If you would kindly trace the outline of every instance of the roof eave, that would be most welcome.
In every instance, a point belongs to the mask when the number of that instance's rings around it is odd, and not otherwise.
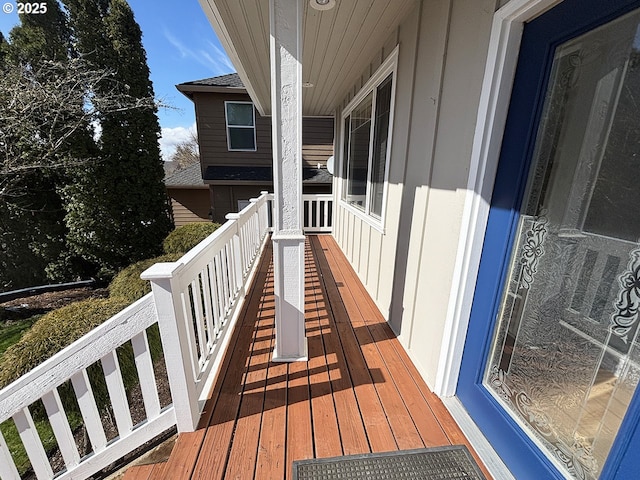
[[[220,93],[243,94],[248,94],[247,89],[245,88],[226,86],[197,85],[193,84],[178,84],[176,87],[178,91],[179,91],[188,98],[193,101],[193,93],[199,93],[197,92],[208,93]]]

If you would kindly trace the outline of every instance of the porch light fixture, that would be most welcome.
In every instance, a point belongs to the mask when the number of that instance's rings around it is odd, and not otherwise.
[[[310,0],[310,6],[315,9],[320,11],[329,10],[335,7],[336,3],[336,0]]]

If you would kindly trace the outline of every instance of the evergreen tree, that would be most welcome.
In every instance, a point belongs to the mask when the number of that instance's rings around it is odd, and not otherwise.
[[[46,138],[66,122],[65,112],[52,112],[46,102],[28,102],[29,114],[13,115],[13,109],[5,107],[0,115],[4,141],[12,144],[18,149],[2,148],[4,152],[13,154],[2,159],[3,189],[0,198],[0,221],[2,225],[2,239],[0,284],[6,289],[44,283],[56,276],[47,275],[55,269],[48,268],[64,256],[66,228],[64,222],[65,214],[59,192],[66,182],[65,169],[29,168],[29,166],[42,161],[42,140]],[[59,69],[40,69],[45,62],[56,62],[62,65],[66,63],[71,45],[71,38],[66,16],[56,2],[49,2],[46,14],[20,16],[21,24],[10,31],[11,44],[0,39],[0,51],[5,69],[3,81],[8,77],[17,80],[16,73],[30,74],[44,86],[48,79],[36,76],[36,72],[46,72],[52,77],[60,73]],[[56,154],[56,162],[63,162],[60,158],[71,153],[73,141],[71,137]],[[39,121],[52,115],[58,115],[58,122],[30,122],[37,117]],[[20,90],[21,98],[27,98],[26,90]],[[82,110],[82,104],[80,100],[76,108]],[[2,90],[6,91],[11,85],[4,85]],[[21,173],[12,176],[11,171]]]
[[[108,274],[134,261],[160,254],[162,240],[172,227],[168,210],[169,206],[163,181],[164,172],[158,144],[160,129],[155,108],[141,108],[105,113],[99,117],[101,132],[99,141],[100,161],[77,172],[76,180],[67,190],[67,224],[69,228],[68,239],[77,253],[95,262]],[[104,82],[95,92],[94,102],[99,103],[102,96],[115,94],[137,98],[153,97],[153,91],[139,27],[126,0],[67,0],[79,51],[99,67],[113,70],[115,82]]]
[[[0,71],[1,71],[5,64],[5,60],[8,53],[8,49],[9,47],[8,43],[4,37],[4,36],[1,31],[0,34]]]
[[[54,61],[63,62],[68,59],[71,48],[71,33],[68,23],[68,18],[61,8],[57,1],[50,0],[47,4],[47,9],[45,14],[20,15],[21,24],[13,28],[10,33],[10,54],[14,63],[21,64],[31,64],[42,61]]]

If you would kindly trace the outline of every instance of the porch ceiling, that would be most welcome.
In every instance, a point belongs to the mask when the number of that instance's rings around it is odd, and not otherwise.
[[[321,11],[311,8],[307,0],[298,0],[304,3],[303,80],[315,86],[303,89],[303,114],[310,116],[331,116],[336,107],[403,19],[414,5],[416,0],[337,0],[336,5],[332,10]],[[269,0],[199,0],[202,7],[261,114],[270,115],[269,6]]]

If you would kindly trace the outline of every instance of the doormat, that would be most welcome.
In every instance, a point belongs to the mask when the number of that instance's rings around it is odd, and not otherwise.
[[[357,480],[361,479],[392,480],[453,480],[463,479],[486,480],[478,466],[468,450],[464,445],[412,450],[347,456],[321,459],[293,461],[293,480]]]

